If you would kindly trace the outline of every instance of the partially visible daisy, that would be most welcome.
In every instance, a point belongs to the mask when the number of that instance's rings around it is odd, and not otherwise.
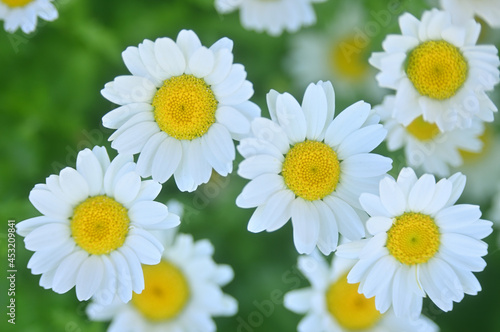
[[[251,119],[260,115],[260,109],[248,100],[253,94],[252,84],[246,80],[246,72],[241,64],[233,64],[232,41],[226,38],[220,39],[209,48],[203,47],[195,32],[188,30],[182,30],[175,41],[169,38],[160,38],[155,41],[146,40],[137,47],[129,47],[122,54],[124,62],[133,75],[119,76],[105,86],[101,93],[107,99],[122,106],[111,111],[103,117],[103,126],[116,130],[111,136],[112,145],[119,153],[138,154],[137,169],[142,177],[152,176],[153,180],[163,183],[173,175],[180,191],[194,191],[200,184],[208,182],[213,170],[224,176],[231,172],[235,155],[233,139],[240,139],[249,133]]]
[[[470,19],[474,18],[475,15],[486,21],[492,28],[500,28],[500,0],[440,0],[441,7],[445,10],[451,13],[453,19],[455,19],[457,23],[465,23]]]
[[[299,269],[311,283],[311,287],[291,291],[284,296],[284,306],[295,313],[306,315],[298,325],[298,332],[346,332],[353,331],[376,332],[434,332],[439,330],[435,323],[423,316],[413,320],[397,317],[392,310],[382,315],[376,308],[374,298],[367,298],[362,294],[358,293],[358,284],[349,284],[347,280],[347,274],[354,262],[337,257],[334,258],[330,268],[322,257],[306,256],[300,256],[298,262]]]
[[[398,123],[392,116],[394,105],[394,96],[386,96],[382,104],[373,108],[379,114],[384,125],[388,132],[386,140],[389,151],[397,150],[404,147],[406,161],[409,166],[443,177],[450,175],[450,167],[457,167],[463,164],[463,160],[461,152],[465,151],[472,153],[481,151],[483,144],[480,138],[484,130],[484,126],[482,122],[478,121],[474,121],[472,127],[465,129],[455,129],[445,132],[440,131],[436,124],[425,121],[421,115],[406,126]]]
[[[300,88],[304,88],[310,83],[321,79],[335,82],[335,88],[337,95],[352,99],[359,93],[374,98],[379,102],[383,92],[374,79],[376,70],[367,63],[371,46],[369,37],[362,39],[357,29],[366,23],[364,8],[358,2],[345,2],[344,6],[336,12],[337,14],[332,17],[332,23],[327,27],[326,31],[316,32],[305,31],[291,37],[290,42],[290,53],[285,62],[285,67],[293,76],[296,83]]]
[[[370,217],[366,224],[368,231],[374,237],[341,245],[337,251],[337,256],[358,260],[348,275],[348,283],[360,283],[358,291],[369,298],[375,296],[376,308],[383,313],[392,307],[397,316],[416,318],[421,314],[423,297],[428,296],[442,311],[451,311],[454,302],[460,302],[465,294],[476,295],[482,288],[472,272],[481,272],[487,264],[482,257],[487,254],[487,244],[480,240],[492,233],[492,222],[481,219],[479,206],[464,204],[454,205],[461,194],[465,185],[465,176],[457,173],[436,183],[433,175],[426,174],[418,179],[412,168],[403,168],[397,180],[387,177],[380,182],[380,195],[364,194],[360,197],[361,204]]]
[[[8,32],[13,33],[20,27],[24,33],[32,33],[36,28],[38,18],[39,17],[47,21],[53,21],[58,18],[58,13],[56,7],[52,4],[52,0],[0,0],[0,20],[4,20],[4,29]]]
[[[500,136],[491,125],[487,125],[485,131],[480,137],[483,143],[481,151],[475,152],[471,152],[461,151],[461,156],[463,160],[463,164],[452,170],[455,172],[460,172],[467,176],[468,183],[464,191],[463,197],[469,202],[476,204],[481,204],[488,203],[491,198],[497,191],[497,186],[500,181],[500,172],[498,172],[498,165],[500,165]]]
[[[165,243],[166,247],[161,262],[154,266],[143,266],[145,278],[145,290],[140,294],[134,294],[132,300],[126,304],[116,300],[110,305],[104,305],[96,300],[87,307],[87,313],[92,320],[103,321],[112,321],[107,331],[128,331],[133,332],[152,331],[186,331],[209,332],[216,331],[216,326],[211,316],[233,316],[237,311],[237,303],[235,299],[222,292],[221,288],[233,279],[233,271],[229,265],[217,265],[212,259],[213,247],[207,239],[194,242],[190,235],[178,234],[173,243]]]
[[[45,184],[37,184],[30,193],[29,198],[31,202],[43,215],[20,222],[17,226],[18,234],[25,237],[24,241],[27,249],[35,252],[29,261],[28,266],[35,275],[41,274],[40,285],[57,293],[65,293],[75,286],[77,298],[82,301],[96,295],[104,302],[109,302],[117,295],[124,302],[128,302],[132,297],[132,291],[140,293],[144,287],[144,281],[141,264],[153,265],[160,261],[164,246],[152,235],[151,231],[176,227],[180,222],[179,217],[169,212],[166,205],[153,201],[161,190],[161,185],[152,180],[142,181],[140,176],[135,171],[136,166],[131,155],[118,155],[111,163],[105,148],[96,146],[92,150],[86,149],[78,153],[75,169],[66,166],[58,175],[52,175],[47,178]]]
[[[396,120],[406,126],[421,115],[426,122],[435,123],[443,132],[456,128],[466,128],[472,126],[472,120],[476,118],[488,122],[493,121],[493,114],[497,109],[485,92],[491,91],[500,80],[498,67],[500,63],[496,47],[492,45],[476,45],[481,28],[480,24],[471,19],[465,25],[455,25],[451,23],[451,18],[449,13],[434,9],[423,13],[421,22],[408,13],[401,16],[399,20],[402,35],[388,35],[382,45],[385,52],[375,52],[370,59],[370,63],[381,71],[376,77],[380,86],[396,90],[394,116]]]
[[[246,208],[257,207],[247,225],[250,232],[274,231],[280,228],[291,218],[295,246],[299,253],[311,253],[316,246],[326,255],[337,248],[339,233],[352,241],[364,237],[365,231],[358,199],[362,192],[376,192],[379,180],[391,169],[391,159],[370,152],[382,142],[387,133],[378,122],[379,118],[371,112],[370,105],[360,100],[335,116],[335,97],[331,82],[320,82],[307,86],[301,106],[289,93],[280,94],[272,89],[266,97],[272,120],[259,118],[252,122],[253,137],[242,140],[237,150],[246,158],[239,165],[238,172],[240,176],[250,180],[236,200],[237,207]]]
[[[225,14],[233,11],[239,8],[240,14],[240,20],[242,25],[245,29],[254,30],[261,32],[265,31],[274,36],[278,36],[285,30],[289,32],[296,32],[303,26],[308,26],[316,23],[316,16],[313,9],[312,3],[323,2],[327,0],[215,0],[215,7],[219,13]]]

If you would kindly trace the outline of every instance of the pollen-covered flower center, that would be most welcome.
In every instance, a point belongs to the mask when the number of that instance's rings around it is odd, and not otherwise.
[[[72,235],[76,244],[89,253],[96,255],[107,254],[116,249],[122,246],[128,233],[130,220],[127,209],[113,199],[104,195],[89,197],[75,208],[71,222],[71,229]]]
[[[184,75],[172,77],[164,81],[163,85],[155,94],[152,104],[154,108],[154,117],[160,128],[170,136],[180,140],[191,140],[204,135],[215,121],[215,114],[218,103],[212,90],[203,79],[190,75],[182,74]]]
[[[4,3],[8,6],[13,8],[16,7],[22,7],[33,1],[34,0],[2,0],[0,1]]]
[[[352,35],[349,35],[338,41],[332,46],[330,54],[330,64],[333,71],[339,73],[348,80],[360,80],[368,74],[370,68],[367,61],[367,53],[368,47],[360,48],[356,39],[356,34]]]
[[[183,273],[175,266],[169,262],[162,260],[158,265],[143,265],[145,287],[141,294],[133,294],[132,303],[147,319],[154,321],[159,321],[168,320],[178,315],[184,309],[189,297],[189,285]]]
[[[291,148],[287,154],[283,163],[282,174],[285,182],[289,189],[293,191],[298,196],[310,201],[321,199],[334,191],[338,183],[340,174],[340,165],[335,151],[329,146],[321,142],[315,141],[306,141],[297,144]]]
[[[407,132],[419,140],[422,141],[430,140],[436,137],[440,132],[439,128],[436,124],[425,121],[422,116],[419,116],[409,124],[406,128]]]
[[[468,66],[466,60],[457,47],[443,40],[438,41],[428,41],[423,43],[417,47],[409,54],[407,68],[406,70],[408,77],[416,89],[421,95],[440,100],[447,99],[455,95],[466,79],[468,70]]]
[[[329,287],[326,294],[326,305],[328,310],[338,323],[342,327],[347,330],[363,330],[372,328],[379,320],[382,316],[375,306],[375,298],[368,299],[362,294],[358,293],[359,284],[349,284],[347,281],[347,274],[345,274]]]
[[[395,221],[389,231],[386,245],[391,255],[400,262],[407,265],[421,264],[426,262],[435,255],[439,248],[440,242],[440,236],[438,228],[434,221],[430,216],[421,213],[407,212],[402,215],[395,218]]]

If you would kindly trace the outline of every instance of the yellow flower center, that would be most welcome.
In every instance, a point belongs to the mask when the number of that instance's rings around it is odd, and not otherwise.
[[[378,322],[382,315],[375,307],[375,301],[374,297],[368,299],[362,294],[358,293],[359,284],[349,284],[347,281],[347,274],[345,274],[329,287],[326,294],[326,302],[327,308],[330,313],[336,320],[338,324],[345,329],[352,330],[363,330],[371,328]]]
[[[359,47],[354,35],[349,35],[339,41],[332,46],[330,53],[330,64],[332,71],[337,72],[347,79],[358,81],[367,76],[370,68],[367,61],[367,53],[368,47],[361,48]]]
[[[486,126],[486,127],[482,135],[479,136],[479,138],[483,143],[482,149],[478,152],[474,152],[460,149],[459,151],[465,163],[473,163],[479,161],[488,154],[492,146],[494,138],[494,134],[491,126]]]
[[[417,47],[409,54],[407,68],[407,74],[416,89],[421,95],[440,100],[448,99],[456,94],[456,93],[466,80],[468,68],[467,62],[457,47],[445,41],[442,40],[438,41],[428,41],[423,43]]]
[[[298,196],[310,201],[321,199],[334,191],[339,180],[340,172],[340,165],[335,152],[331,147],[321,142],[313,141],[304,141],[293,146],[286,155],[285,159],[283,163],[282,174],[285,182],[289,189],[293,191]]]
[[[130,222],[127,209],[113,199],[104,195],[88,198],[76,207],[71,222],[71,231],[76,244],[89,253],[95,255],[107,254],[116,249],[122,246],[127,236]]]
[[[404,214],[395,218],[395,221],[389,231],[386,245],[391,255],[400,262],[407,265],[421,264],[426,262],[435,255],[439,248],[440,242],[440,236],[438,228],[433,219],[428,215],[411,212],[405,212]]]
[[[161,129],[170,136],[180,140],[191,140],[204,135],[215,121],[215,114],[218,103],[212,90],[203,79],[190,75],[182,74],[184,75],[172,77],[164,81],[163,85],[156,93],[153,100],[154,114],[155,119]]]
[[[184,309],[189,297],[189,285],[183,273],[175,266],[169,262],[163,260],[158,264],[153,266],[144,264],[143,268],[145,284],[145,288],[141,294],[133,294],[132,303],[142,315],[152,321],[161,321],[168,320],[178,315]]]
[[[0,1],[4,3],[8,6],[13,8],[16,7],[22,7],[28,4],[34,0],[2,0]]]
[[[430,123],[424,120],[422,116],[419,116],[409,124],[406,128],[407,132],[419,140],[422,141],[430,140],[436,137],[440,133],[439,129],[435,123]]]

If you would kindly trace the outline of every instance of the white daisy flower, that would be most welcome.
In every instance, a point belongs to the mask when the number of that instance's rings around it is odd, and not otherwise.
[[[153,201],[161,190],[161,185],[151,180],[143,181],[135,171],[136,166],[131,155],[118,155],[111,163],[105,148],[96,146],[91,152],[88,148],[78,153],[75,169],[68,167],[64,168],[59,175],[52,175],[47,178],[45,184],[37,184],[30,193],[29,198],[34,207],[44,215],[20,222],[17,226],[18,234],[25,237],[24,241],[27,249],[35,252],[29,261],[28,266],[35,275],[41,274],[40,285],[61,294],[76,286],[76,294],[79,301],[87,300],[94,295],[104,301],[111,301],[117,294],[124,303],[132,299],[132,291],[140,293],[144,287],[144,281],[141,264],[156,264],[160,261],[164,246],[149,232],[156,230],[171,228],[180,224],[179,217],[169,212],[166,205]]]
[[[241,64],[233,64],[232,41],[223,37],[209,48],[203,47],[194,31],[182,30],[175,41],[169,38],[160,38],[155,41],[146,40],[137,47],[129,47],[122,54],[125,63],[132,75],[116,77],[114,81],[106,84],[101,92],[104,97],[121,106],[103,116],[103,126],[117,130],[111,136],[112,146],[120,153],[134,154],[140,153],[137,163],[137,170],[142,177],[152,176],[153,180],[163,183],[173,175],[180,191],[194,191],[198,185],[208,182],[213,169],[224,177],[231,172],[235,151],[232,139],[240,139],[249,132],[250,120],[260,115],[260,109],[248,100],[253,94],[252,84],[246,80],[246,72]]]
[[[455,19],[457,23],[465,23],[469,20],[474,18],[475,15],[486,21],[492,28],[500,28],[500,0],[440,0],[441,7],[445,10],[451,13],[453,19]]]
[[[30,33],[35,30],[37,23],[37,18],[39,17],[47,21],[53,21],[58,18],[58,13],[56,7],[52,4],[52,0],[0,0],[0,20],[4,20],[4,29],[8,32],[13,33],[20,27],[24,33]]]
[[[427,122],[420,116],[413,120],[409,125],[405,126],[399,123],[392,117],[394,106],[394,96],[386,96],[382,104],[373,108],[379,114],[384,125],[388,132],[386,139],[388,150],[394,151],[404,147],[406,161],[409,166],[443,177],[450,175],[450,167],[457,167],[463,164],[462,151],[475,152],[479,152],[482,148],[483,143],[480,138],[484,130],[484,126],[482,122],[478,121],[474,121],[471,128],[463,129],[455,129],[445,132],[440,131],[436,124]]]
[[[248,224],[248,230],[252,232],[274,231],[280,228],[291,218],[295,245],[299,253],[311,253],[316,245],[326,255],[337,248],[338,232],[351,240],[361,239],[365,233],[358,197],[364,192],[376,192],[379,180],[390,170],[392,161],[388,158],[370,152],[383,141],[386,132],[378,122],[379,118],[371,112],[370,105],[361,101],[353,104],[335,117],[335,96],[331,83],[320,81],[316,84],[310,84],[305,92],[302,106],[288,93],[280,94],[272,89],[266,97],[272,120],[259,118],[252,122],[253,137],[242,139],[238,149],[245,159],[239,164],[238,175],[250,180],[236,200],[237,207],[246,208],[257,207]]]
[[[142,294],[134,294],[132,299],[129,303],[125,304],[117,300],[110,305],[103,305],[96,300],[87,307],[87,313],[92,320],[103,321],[113,320],[108,328],[108,332],[119,331],[141,332],[146,331],[186,331],[209,332],[216,331],[216,326],[211,316],[233,316],[237,311],[237,303],[235,299],[221,291],[221,287],[233,280],[233,271],[229,265],[217,265],[212,259],[213,247],[207,239],[194,242],[190,235],[178,234],[173,244],[166,243],[166,249],[161,262],[154,266],[143,266],[146,286]]]
[[[436,183],[433,175],[426,174],[418,179],[412,168],[403,168],[397,180],[387,177],[380,182],[380,195],[362,194],[360,198],[361,205],[371,217],[367,222],[367,230],[373,237],[339,246],[337,253],[340,257],[358,260],[348,275],[348,283],[360,283],[358,291],[369,298],[375,296],[376,308],[383,313],[392,307],[397,316],[417,317],[421,314],[423,297],[428,296],[442,311],[451,311],[454,302],[460,302],[465,294],[476,295],[482,288],[472,272],[482,271],[487,264],[482,257],[487,254],[487,244],[480,240],[492,233],[492,222],[481,219],[479,206],[464,204],[454,205],[461,194],[465,185],[465,176],[457,173]]]
[[[367,61],[370,54],[371,39],[358,29],[366,24],[366,14],[361,4],[354,2],[345,2],[343,7],[338,10],[332,18],[331,23],[324,31],[304,31],[290,37],[290,52],[285,61],[285,69],[291,73],[297,86],[304,88],[310,83],[321,79],[335,82],[335,89],[338,96],[352,100],[359,94],[376,99],[379,103],[383,92],[374,79],[377,70],[370,66]]]
[[[298,325],[298,332],[346,332],[353,331],[376,332],[434,332],[439,330],[435,323],[423,316],[413,320],[397,317],[392,310],[382,314],[376,309],[374,298],[367,298],[362,294],[358,293],[358,284],[348,284],[347,274],[353,264],[353,260],[346,260],[336,256],[333,260],[330,268],[322,257],[300,256],[298,262],[298,268],[311,283],[311,287],[290,291],[284,296],[284,306],[295,313],[306,315]]]
[[[327,0],[215,0],[215,7],[218,12],[222,14],[229,13],[239,8],[240,13],[240,20],[242,25],[245,29],[254,30],[258,32],[266,31],[273,36],[278,36],[285,30],[292,33],[297,31],[303,26],[308,26],[316,23],[316,16],[313,9],[312,3],[323,2]]]
[[[419,116],[428,122],[437,124],[441,131],[448,131],[452,129],[470,127],[474,118],[489,122],[493,121],[493,114],[497,109],[485,92],[493,89],[500,80],[498,66],[500,62],[495,45],[476,45],[481,26],[472,19],[464,25],[455,25],[451,23],[451,18],[449,13],[434,9],[423,13],[421,22],[407,12],[398,20],[403,35],[388,35],[382,45],[386,52],[376,52],[369,58],[370,63],[381,71],[376,77],[380,86],[396,90],[394,114],[396,120],[406,126]]]

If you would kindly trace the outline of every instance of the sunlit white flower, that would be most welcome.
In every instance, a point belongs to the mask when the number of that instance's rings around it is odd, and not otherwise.
[[[312,256],[300,256],[298,262],[299,269],[311,283],[311,287],[291,291],[284,295],[284,306],[293,312],[306,315],[298,325],[298,332],[348,332],[353,331],[376,332],[432,332],[440,330],[429,318],[423,317],[413,320],[397,317],[392,310],[382,314],[375,308],[375,302],[373,298],[368,299],[362,294],[358,293],[358,284],[348,284],[347,275],[355,261],[334,257],[331,267],[327,265],[323,258]]]
[[[458,23],[466,23],[470,19],[474,18],[475,15],[486,21],[491,27],[500,28],[500,0],[440,0],[441,7],[445,10],[451,13],[453,19]]]
[[[280,94],[272,89],[266,96],[271,119],[259,118],[252,122],[253,137],[242,139],[238,149],[245,159],[239,164],[238,175],[251,180],[244,188],[236,201],[237,206],[244,208],[257,207],[247,225],[250,232],[274,231],[280,228],[291,218],[295,246],[299,253],[311,253],[316,246],[326,255],[337,248],[338,233],[353,241],[364,236],[365,231],[359,204],[359,195],[364,192],[376,192],[379,181],[391,167],[391,159],[370,152],[382,142],[387,132],[378,123],[379,117],[371,112],[370,104],[360,101],[350,106],[335,117],[335,97],[331,82],[320,82],[307,86],[301,106],[289,93]]]
[[[396,120],[406,126],[419,116],[428,122],[437,124],[441,131],[448,131],[457,127],[462,128],[470,127],[474,118],[489,122],[493,121],[493,113],[498,110],[486,94],[499,82],[499,60],[496,47],[492,45],[476,45],[481,28],[480,24],[471,19],[464,25],[455,25],[451,23],[451,18],[449,13],[434,9],[423,13],[421,22],[408,13],[401,16],[399,22],[402,35],[388,35],[382,45],[385,52],[375,52],[370,59],[370,63],[381,71],[376,77],[380,86],[396,90],[394,116]]]
[[[333,16],[329,25],[325,31],[302,31],[295,35],[290,37],[290,53],[285,62],[285,69],[292,74],[296,84],[301,88],[305,88],[309,83],[321,80],[329,80],[335,83],[335,89],[338,96],[351,100],[361,95],[365,98],[374,98],[379,103],[383,92],[374,79],[377,70],[368,64],[371,40],[361,29],[366,23],[366,17],[365,12],[361,4],[357,2],[345,2],[343,6],[339,8]]]
[[[392,117],[394,105],[394,96],[387,96],[381,105],[374,107],[374,110],[380,115],[381,120],[388,132],[386,140],[388,149],[392,151],[404,148],[406,160],[409,166],[443,177],[450,175],[450,167],[457,167],[463,164],[462,154],[466,151],[470,153],[481,151],[483,144],[480,138],[484,130],[484,126],[482,122],[478,121],[474,121],[472,127],[464,129],[455,129],[445,132],[440,131],[436,124],[427,122],[420,116],[413,120],[409,125],[405,126],[399,123]]]
[[[233,279],[233,271],[229,265],[217,265],[212,259],[213,247],[207,239],[194,242],[190,235],[178,234],[173,243],[165,243],[166,250],[160,263],[154,266],[144,266],[145,288],[141,294],[134,294],[132,300],[126,304],[116,300],[110,305],[103,305],[96,300],[87,307],[87,313],[92,320],[105,321],[112,321],[108,331],[120,332],[125,331],[133,332],[152,331],[186,331],[209,332],[216,331],[216,326],[211,316],[231,316],[237,312],[237,303],[235,299],[222,292],[221,288]]]
[[[460,302],[465,294],[476,295],[482,288],[472,272],[482,271],[487,264],[482,257],[487,254],[487,244],[480,240],[492,233],[492,222],[481,219],[479,206],[464,204],[454,205],[461,194],[465,185],[465,176],[457,173],[436,183],[433,175],[426,174],[418,179],[412,168],[403,168],[397,180],[387,177],[380,182],[380,195],[362,194],[360,198],[361,204],[370,217],[367,222],[367,228],[372,237],[339,246],[337,253],[340,257],[358,260],[348,275],[348,283],[360,283],[358,291],[369,298],[375,296],[375,305],[382,314],[392,307],[397,316],[419,317],[422,309],[422,298],[428,296],[442,311],[451,311],[454,302]]]
[[[240,20],[242,25],[245,29],[254,30],[261,32],[265,31],[274,36],[278,36],[285,30],[289,32],[295,32],[303,26],[313,25],[316,21],[316,16],[313,9],[312,3],[319,2],[323,2],[326,0],[215,0],[215,6],[218,12],[224,14],[239,9],[240,13]]]
[[[53,21],[58,18],[58,13],[56,7],[52,4],[52,0],[0,0],[0,20],[4,20],[4,29],[8,32],[14,33],[20,27],[24,33],[32,33],[36,28],[38,16],[39,17],[47,21]]]
[[[76,162],[76,170],[67,166],[57,175],[52,175],[47,178],[45,184],[37,184],[28,196],[31,202],[43,215],[20,222],[17,226],[18,234],[25,237],[24,241],[27,249],[35,252],[27,265],[33,274],[41,274],[40,285],[47,289],[51,288],[57,293],[65,293],[75,286],[78,300],[86,300],[93,296],[99,297],[103,302],[110,301],[117,295],[122,301],[127,302],[132,298],[132,291],[140,293],[144,287],[144,281],[141,264],[158,264],[164,247],[150,232],[174,227],[179,224],[179,217],[169,212],[166,205],[153,201],[161,190],[161,185],[152,180],[143,181],[135,171],[136,166],[131,155],[118,155],[111,163],[105,148],[96,146],[92,151],[88,149],[79,152]]]
[[[249,132],[251,119],[260,115],[260,109],[248,100],[253,94],[252,84],[246,80],[246,72],[241,64],[233,64],[232,41],[226,38],[220,39],[209,48],[203,47],[194,31],[182,30],[175,41],[169,38],[160,38],[155,41],[146,40],[137,47],[129,47],[122,54],[125,64],[132,74],[115,78],[113,82],[107,83],[101,93],[109,100],[122,106],[111,111],[103,117],[103,126],[117,130],[111,136],[112,146],[120,153],[135,154],[140,152],[136,169],[142,177],[151,177],[162,184],[173,175],[180,191],[194,191],[200,184],[208,182],[213,170],[224,176],[231,172],[235,153],[233,139],[240,139]]]

